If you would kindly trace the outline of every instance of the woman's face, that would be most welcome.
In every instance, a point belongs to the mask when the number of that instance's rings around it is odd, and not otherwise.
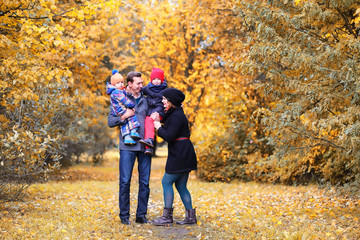
[[[165,110],[169,110],[172,106],[171,102],[169,101],[168,100],[168,99],[164,98],[166,97],[163,97],[162,102],[164,105]]]

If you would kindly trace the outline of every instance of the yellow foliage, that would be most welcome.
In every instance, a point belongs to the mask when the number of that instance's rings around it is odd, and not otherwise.
[[[211,118],[216,118],[220,122],[226,120],[226,114],[222,112],[219,114],[215,113],[224,106],[234,101],[241,87],[242,78],[229,69],[224,69],[220,64],[220,56],[229,52],[231,44],[235,41],[236,36],[231,35],[224,37],[221,32],[227,27],[217,22],[238,21],[230,16],[219,14],[216,10],[229,7],[232,3],[224,2],[201,1],[178,3],[179,7],[174,7],[174,1],[162,1],[155,5],[135,1],[131,1],[131,3],[114,16],[115,24],[107,27],[110,33],[107,41],[112,51],[106,52],[116,66],[113,68],[126,69],[136,65],[136,70],[143,72],[145,82],[148,84],[151,67],[159,67],[165,70],[165,77],[170,87],[175,87],[184,91],[186,96],[184,105],[185,111],[189,118],[194,135],[200,135],[206,129],[209,122],[214,122]],[[223,44],[215,44],[214,39],[219,39]],[[195,137],[194,141],[198,141],[202,138]],[[114,56],[118,52],[120,57]],[[214,130],[219,126],[213,126]],[[119,40],[122,44],[118,46]]]
[[[11,180],[7,175],[13,178],[31,176],[35,178],[42,176],[49,168],[44,167],[47,162],[56,162],[67,147],[66,141],[80,141],[91,120],[99,115],[101,104],[105,105],[103,94],[106,69],[99,67],[99,60],[103,55],[99,42],[102,31],[95,32],[94,22],[98,19],[107,18],[109,13],[117,10],[123,4],[118,1],[47,1],[43,0],[37,1],[21,0],[19,1],[3,1],[0,5],[0,116],[1,126],[0,135],[4,136],[0,142],[0,149],[2,153],[0,157],[3,166],[0,170],[1,182],[5,175],[6,181]],[[79,119],[83,122],[83,126],[78,126]],[[105,5],[112,6],[104,10]]]

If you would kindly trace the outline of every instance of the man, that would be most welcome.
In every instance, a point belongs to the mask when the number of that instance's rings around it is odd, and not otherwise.
[[[138,142],[134,145],[129,146],[124,144],[124,140],[120,134],[119,141],[120,156],[119,169],[120,173],[119,184],[119,202],[121,223],[128,225],[130,224],[130,186],[132,173],[136,157],[138,161],[139,183],[138,202],[136,216],[136,223],[149,223],[146,218],[149,195],[150,191],[149,184],[151,165],[151,155],[144,154],[145,148],[143,145]],[[128,91],[127,96],[135,105],[135,112],[128,108],[125,113],[120,117],[114,115],[110,112],[108,119],[108,126],[113,127],[121,125],[125,123],[124,120],[131,116],[136,115],[140,124],[139,134],[144,138],[144,129],[145,119],[148,109],[148,104],[146,99],[141,92],[143,85],[143,80],[140,72],[133,71],[128,73],[127,77]]]

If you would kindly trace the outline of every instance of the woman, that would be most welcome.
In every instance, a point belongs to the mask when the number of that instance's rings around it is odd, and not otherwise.
[[[173,224],[173,202],[174,198],[173,183],[180,195],[180,196],[185,208],[185,220],[176,223],[181,225],[186,224],[196,224],[197,222],[195,210],[192,206],[191,196],[187,188],[187,183],[190,171],[197,169],[197,160],[193,145],[190,140],[190,132],[187,119],[181,106],[186,96],[180,90],[173,88],[169,88],[163,91],[163,102],[165,110],[164,126],[161,126],[158,115],[154,115],[155,120],[154,124],[159,136],[168,142],[168,156],[165,168],[165,172],[162,181],[164,200],[165,207],[164,205],[163,215],[159,218],[153,221],[153,224],[159,226],[169,226]]]

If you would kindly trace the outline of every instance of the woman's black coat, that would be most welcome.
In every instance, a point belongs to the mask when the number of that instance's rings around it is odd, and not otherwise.
[[[189,172],[197,169],[197,160],[193,145],[189,139],[183,139],[179,140],[178,138],[190,138],[190,133],[188,120],[185,115],[182,106],[177,108],[171,108],[166,114],[164,121],[164,125],[158,129],[158,135],[166,141],[168,142],[168,155],[167,162],[165,168],[166,173],[175,174]]]

